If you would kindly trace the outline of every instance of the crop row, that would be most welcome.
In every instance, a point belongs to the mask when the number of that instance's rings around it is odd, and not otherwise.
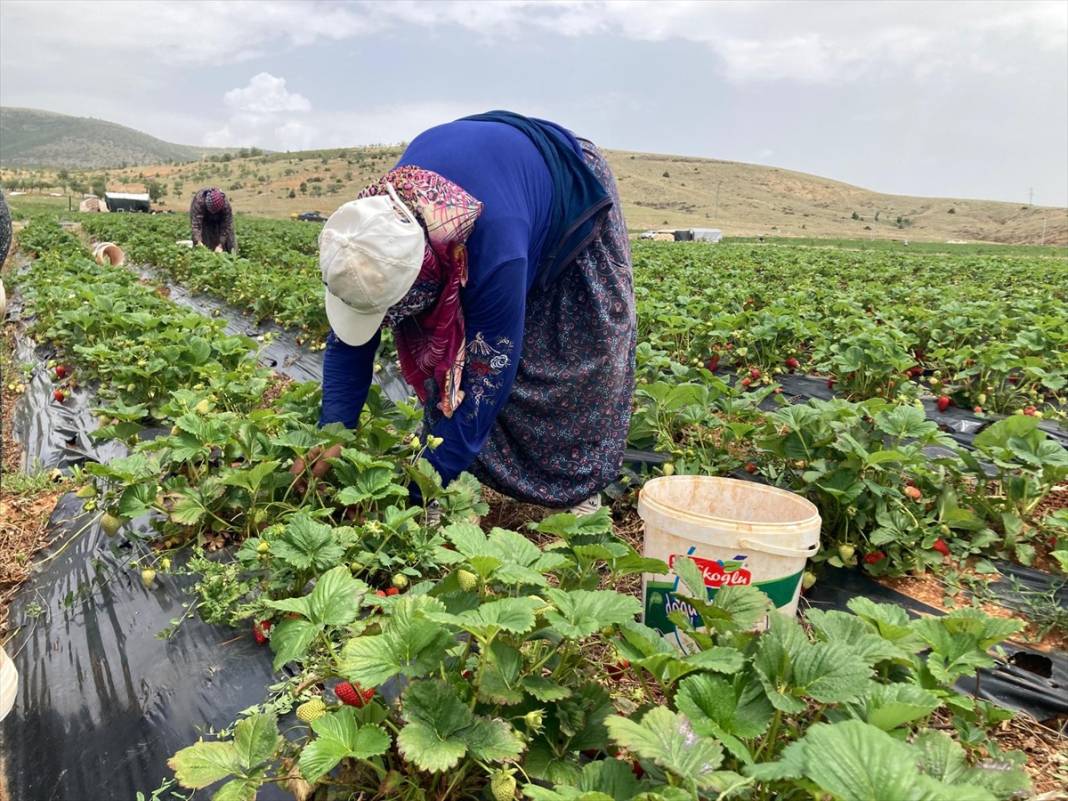
[[[316,786],[356,796],[405,799],[528,798],[540,801],[627,799],[698,801],[726,794],[753,799],[867,798],[876,785],[894,797],[1007,799],[1028,785],[1020,754],[1001,752],[988,736],[1011,714],[952,690],[955,681],[993,663],[986,651],[1020,626],[970,609],[914,622],[901,609],[855,598],[848,612],[808,612],[806,627],[771,612],[767,597],[751,586],[722,589],[710,600],[697,565],[678,558],[680,611],[671,617],[693,642],[686,654],[637,621],[639,601],[609,588],[630,574],[669,570],[613,536],[607,509],[587,518],[556,514],[537,525],[538,545],[518,531],[482,530],[479,486],[467,476],[443,489],[415,435],[419,409],[385,406],[374,392],[359,430],[315,426],[315,385],[293,386],[273,402],[228,387],[269,378],[252,364],[251,343],[244,340],[238,357],[210,320],[199,323],[120,269],[96,266],[53,223],[33,222],[21,240],[40,257],[18,280],[34,334],[57,344],[65,359],[60,380],[95,379],[102,398],[122,399],[100,411],[116,421],[97,435],[122,437],[132,448],[129,457],[83,468],[107,530],[116,532],[131,517],[149,515],[156,522],[155,551],[140,566],[148,586],[166,569],[196,574],[197,612],[209,622],[238,624],[273,651],[275,668],[291,667],[269,698],[217,737],[189,744],[170,760],[183,788],[215,787],[218,801],[251,800],[266,782],[286,786],[302,798]],[[152,342],[161,329],[156,317],[197,333],[207,347],[168,377],[165,398],[109,386],[123,356],[136,368],[137,344],[106,350],[108,338]],[[883,409],[878,423],[904,438],[912,420]],[[441,509],[441,525],[408,498],[411,484]],[[81,315],[103,318],[102,328],[80,328],[84,342],[66,338]],[[169,434],[141,439],[139,427],[150,420],[171,426]],[[771,615],[767,632],[752,630]]]

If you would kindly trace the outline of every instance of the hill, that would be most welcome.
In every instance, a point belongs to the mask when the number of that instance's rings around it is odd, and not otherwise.
[[[632,233],[650,228],[717,227],[730,236],[798,237],[858,239],[906,239],[914,241],[956,241],[1068,245],[1068,209],[979,200],[917,197],[885,194],[825,178],[778,168],[738,162],[619,151],[606,151],[617,178],[627,221]],[[132,167],[104,172],[110,190],[143,191],[151,181],[163,185],[162,208],[184,211],[194,190],[211,184],[225,189],[239,212],[278,217],[311,210],[328,214],[393,165],[400,154],[400,147],[360,147],[244,156],[224,154],[191,163]],[[38,189],[61,185],[54,170],[10,169],[16,166],[0,154],[0,179],[9,189],[29,185]],[[99,170],[79,178],[103,175]],[[115,125],[116,129],[144,136]]]
[[[0,164],[5,167],[42,166],[71,169],[94,169],[176,161],[183,162],[198,160],[208,153],[224,152],[220,150],[169,143],[128,127],[93,118],[78,117],[25,108],[0,107]]]

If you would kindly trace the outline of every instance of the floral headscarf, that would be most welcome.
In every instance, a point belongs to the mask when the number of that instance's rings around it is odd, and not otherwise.
[[[446,417],[450,418],[463,399],[461,382],[465,359],[465,328],[460,292],[467,282],[467,257],[466,242],[484,205],[460,187],[434,172],[413,166],[405,166],[393,170],[359,193],[358,198],[389,194],[385,184],[390,183],[399,197],[424,227],[427,239],[422,268],[411,290],[389,310],[385,319],[393,328],[402,373],[424,404],[429,396],[428,379],[432,379],[439,398],[438,407]]]

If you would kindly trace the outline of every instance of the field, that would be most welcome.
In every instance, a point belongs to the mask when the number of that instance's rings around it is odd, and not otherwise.
[[[319,386],[286,381],[257,363],[258,343],[168,299],[168,284],[216,296],[256,320],[278,322],[314,353],[326,330],[316,258],[318,225],[239,217],[239,256],[180,248],[188,229],[182,216],[77,215],[77,233],[38,213],[18,234],[28,266],[9,276],[23,302],[25,332],[58,351],[55,363],[28,367],[52,375],[55,405],[89,392],[100,422],[93,438],[123,442],[127,456],[75,466],[71,477],[97,527],[131,545],[126,570],[150,590],[173,575],[192,578],[188,612],[262,644],[273,656],[276,681],[255,708],[173,754],[174,789],[215,788],[218,801],[253,798],[263,784],[283,785],[295,796],[409,799],[527,798],[539,801],[873,798],[1000,799],[1059,787],[1063,738],[1041,755],[1014,750],[1021,717],[954,689],[957,680],[994,665],[993,647],[1022,636],[1048,650],[1064,650],[1065,617],[1054,603],[997,613],[986,585],[1004,564],[1034,566],[1054,579],[1068,571],[1066,396],[1068,392],[1068,262],[1053,250],[868,247],[737,242],[716,246],[635,242],[635,289],[639,311],[638,381],[629,445],[641,453],[614,492],[613,506],[587,518],[541,514],[496,529],[485,523],[502,518],[469,475],[444,487],[425,459],[418,407],[389,403],[373,389],[358,431],[316,426]],[[752,586],[709,589],[693,560],[674,560],[681,611],[670,618],[694,643],[682,654],[641,623],[640,573],[669,573],[668,565],[644,558],[633,521],[637,484],[662,473],[732,475],[792,489],[816,503],[822,518],[821,548],[801,580],[807,591],[842,567],[885,581],[934,581],[952,611],[911,620],[904,609],[856,596],[845,611],[811,608],[795,621],[773,614],[767,632],[751,631],[769,612],[769,598]],[[89,239],[119,242],[133,264],[156,267],[156,279],[93,263],[86,252]],[[411,507],[408,486],[415,484],[424,505]]]
[[[1068,245],[1068,209],[969,199],[908,197],[881,193],[816,176],[773,167],[718,160],[608,150],[606,155],[616,175],[628,224],[634,232],[655,228],[718,227],[728,236],[801,237],[940,242],[954,241]],[[81,192],[105,186],[112,191],[153,191],[159,194],[159,209],[186,213],[192,194],[202,186],[216,185],[227,191],[237,212],[277,218],[316,209],[326,215],[392,166],[401,152],[399,145],[287,153],[226,154],[199,161],[83,171],[38,169],[4,161],[0,179],[6,190],[73,192],[75,209]]]

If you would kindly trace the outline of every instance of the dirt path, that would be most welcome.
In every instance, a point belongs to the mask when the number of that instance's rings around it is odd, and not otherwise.
[[[67,489],[67,483],[61,477],[44,474],[26,475],[22,470],[22,449],[12,436],[12,418],[14,406],[22,391],[22,370],[13,358],[14,324],[4,321],[0,346],[0,452],[0,643],[8,637],[7,622],[8,604],[22,582],[28,577],[33,555],[48,545],[46,526],[57,500]]]

